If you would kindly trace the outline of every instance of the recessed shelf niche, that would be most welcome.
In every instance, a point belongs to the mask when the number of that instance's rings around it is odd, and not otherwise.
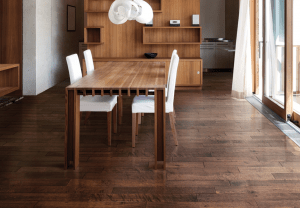
[[[85,37],[84,43],[87,44],[92,44],[99,45],[104,44],[102,36],[104,35],[102,35],[104,28],[105,27],[99,26],[97,27],[85,27],[84,30],[84,39]]]
[[[109,10],[111,5],[114,1],[115,0],[85,0],[85,12],[90,13],[108,13]]]
[[[144,27],[143,30],[143,44],[173,44],[186,45],[184,44],[200,45],[202,42],[202,28],[200,27]]]

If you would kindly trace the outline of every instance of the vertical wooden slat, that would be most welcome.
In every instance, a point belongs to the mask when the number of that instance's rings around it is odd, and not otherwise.
[[[166,167],[166,163],[165,159],[166,155],[165,154],[165,89],[161,90],[155,90],[155,169],[157,169],[157,162],[159,161],[163,161],[164,163],[164,170]]]
[[[132,113],[132,147],[135,148],[135,144],[136,130],[136,114],[134,113]]]
[[[117,111],[118,105],[117,103],[113,109],[112,115],[113,117],[113,130],[116,135],[117,131]]]
[[[73,138],[73,142],[74,166],[74,170],[78,167],[79,163],[79,158],[80,140],[80,97],[77,92],[79,91],[75,90],[74,95],[74,130],[75,134]]]
[[[122,116],[123,112],[121,111],[123,111],[122,107],[123,109],[122,105],[123,107],[123,100],[122,96],[119,95],[118,98],[118,122],[120,126],[122,123]]]
[[[293,111],[293,0],[285,0],[285,64],[285,77],[284,75],[285,81],[285,103],[284,108],[285,106],[286,117],[288,114],[292,115]]]
[[[65,135],[65,169],[67,169],[73,166],[73,170],[77,168],[79,164],[79,149],[80,141],[79,143],[80,137],[80,100],[76,90],[70,90],[66,89],[66,93],[65,95],[66,101],[65,122],[65,130],[66,128]]]

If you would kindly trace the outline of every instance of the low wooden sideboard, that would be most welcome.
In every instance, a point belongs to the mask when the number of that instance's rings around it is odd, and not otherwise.
[[[178,70],[176,88],[178,90],[191,89],[202,89],[203,81],[203,62],[201,58],[181,58],[180,61]],[[170,63],[170,58],[157,58],[153,59],[139,58],[95,58],[94,61],[95,69],[99,68],[99,67],[107,62],[158,62],[156,61],[164,62],[166,63],[165,67],[166,71],[166,80],[168,76],[169,67]],[[86,74],[86,67],[84,59],[83,61],[83,67],[82,65],[83,76],[87,75]]]
[[[0,97],[1,97],[16,91],[20,89],[20,65],[18,64],[0,64]]]

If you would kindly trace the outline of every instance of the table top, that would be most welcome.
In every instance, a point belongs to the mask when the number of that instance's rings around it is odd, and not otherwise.
[[[0,71],[2,71],[13,68],[18,67],[19,67],[19,64],[0,64]]]
[[[67,87],[67,89],[76,89],[78,90],[83,89],[87,90],[116,89],[128,89],[132,90],[143,89],[164,89],[166,85],[165,74],[165,62],[105,62],[101,67],[96,69],[90,74],[84,77],[75,83]]]

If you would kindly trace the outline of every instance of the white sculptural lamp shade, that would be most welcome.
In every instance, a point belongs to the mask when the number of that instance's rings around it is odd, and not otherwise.
[[[111,22],[115,24],[124,24],[126,21],[131,20],[135,20],[141,24],[145,24],[149,22],[153,19],[153,10],[150,5],[146,2],[142,0],[117,0],[112,3],[112,4],[110,8],[109,13],[108,15]]]

